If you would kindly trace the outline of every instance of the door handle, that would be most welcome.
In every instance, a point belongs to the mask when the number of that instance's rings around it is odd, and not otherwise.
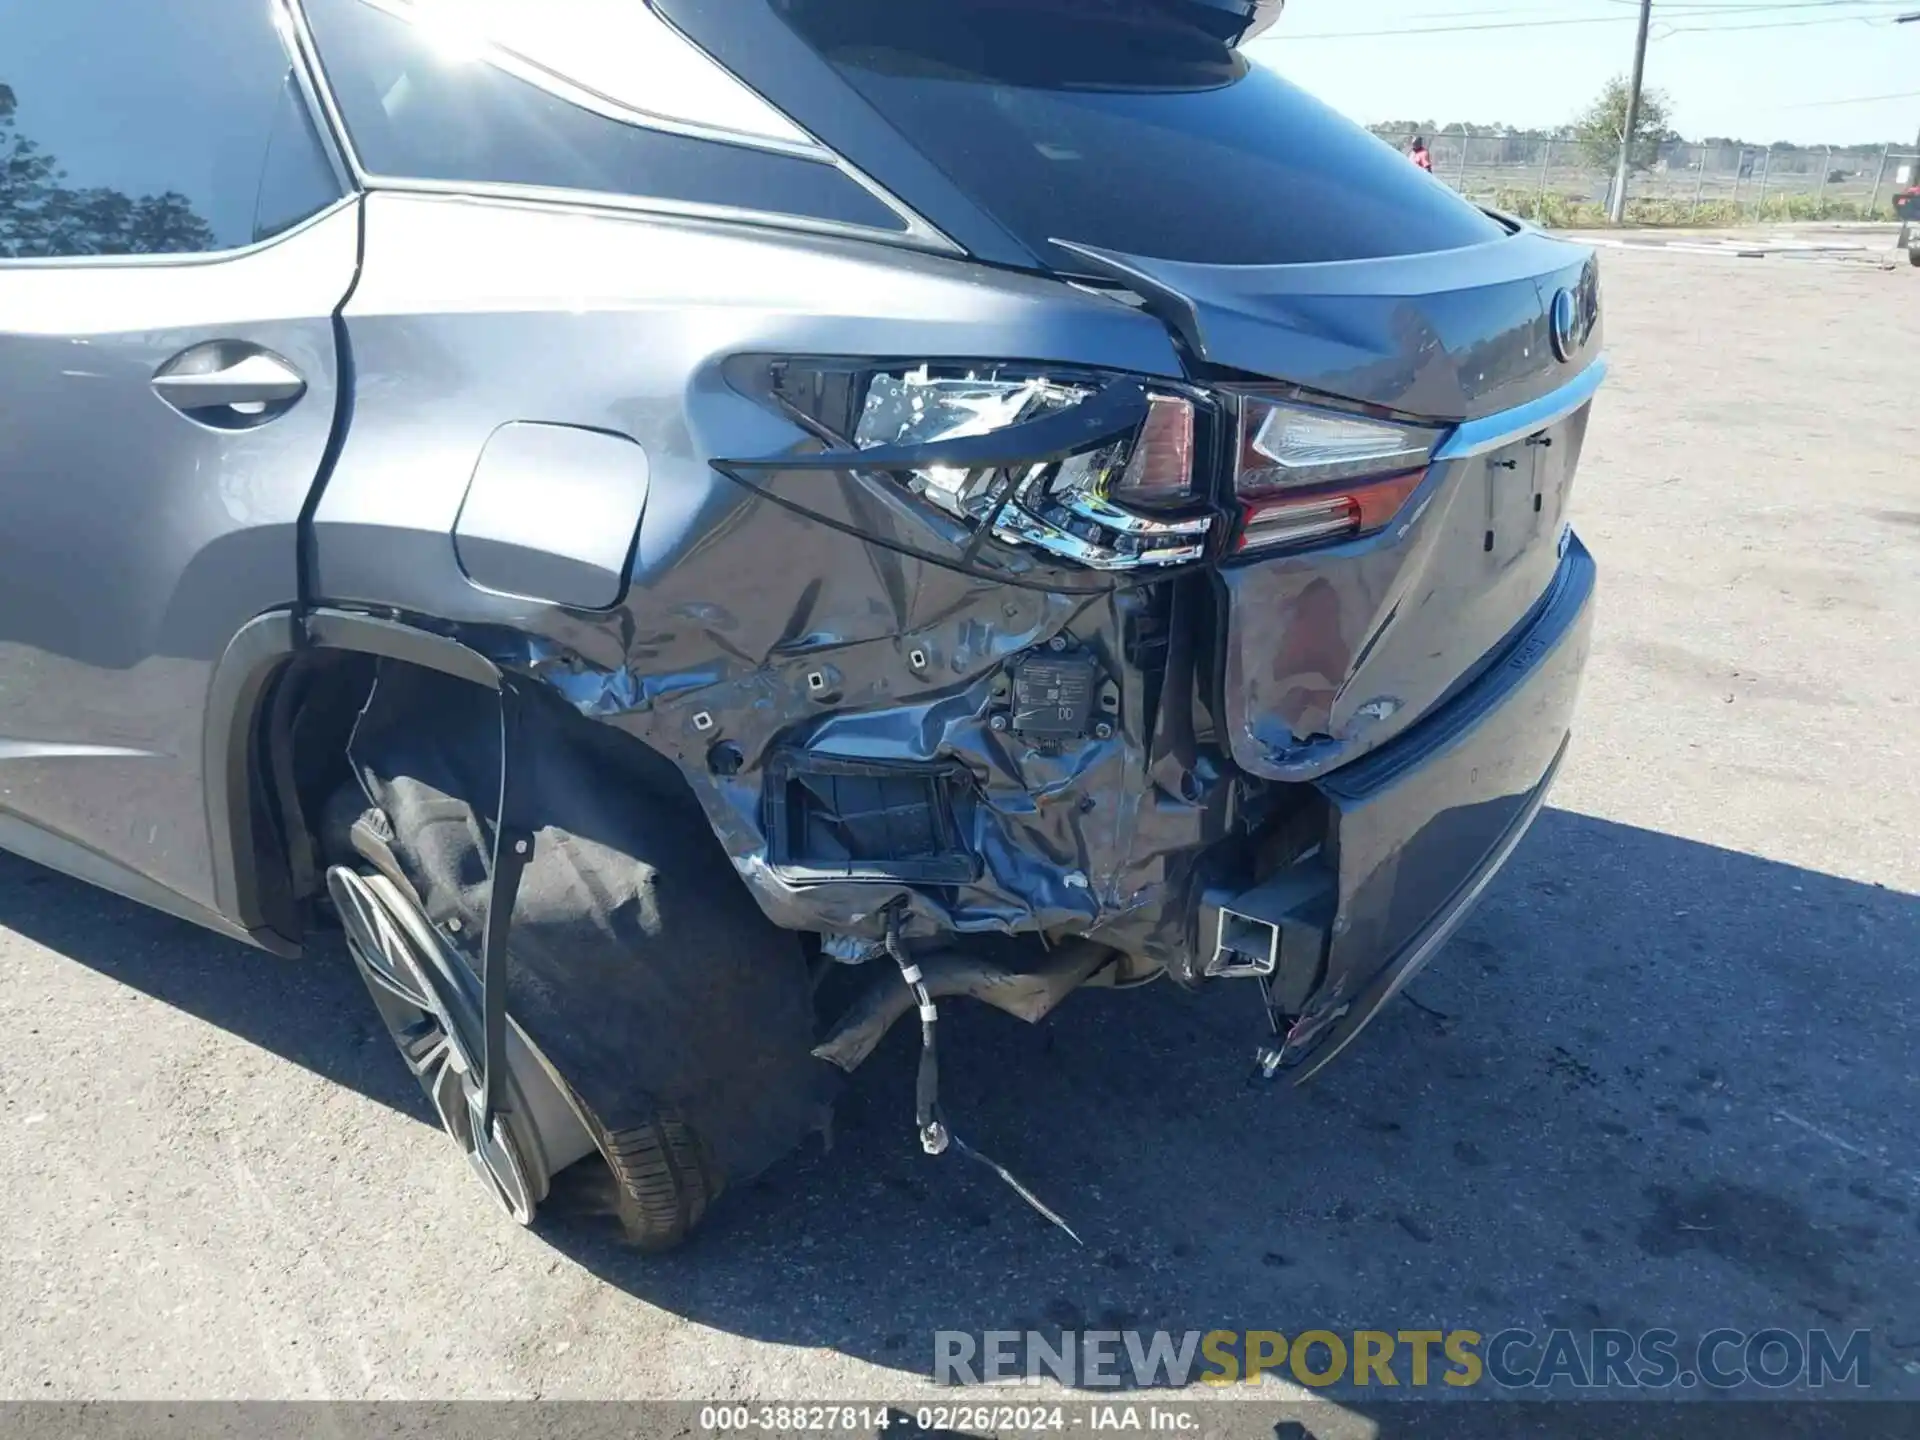
[[[304,378],[284,361],[265,351],[255,350],[236,359],[227,359],[233,347],[216,343],[213,347],[196,347],[179,356],[152,379],[153,388],[163,401],[184,412],[232,409],[243,415],[259,415],[272,406],[283,406],[297,400],[307,388]]]

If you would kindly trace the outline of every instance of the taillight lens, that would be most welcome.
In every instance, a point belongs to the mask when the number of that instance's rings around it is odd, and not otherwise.
[[[1011,362],[937,362],[881,366],[850,359],[740,357],[731,363],[735,385],[804,424],[829,447],[805,468],[846,470],[907,492],[971,532],[945,542],[960,545],[967,564],[987,539],[1099,570],[1127,570],[1192,563],[1224,548],[1244,554],[1334,543],[1384,528],[1420,485],[1445,430],[1318,404],[1262,386],[1204,387],[1152,378]],[[794,457],[714,462],[729,473],[776,470],[799,463]],[[1226,546],[1214,542],[1228,499],[1236,512]]]
[[[1018,468],[926,467],[896,474],[914,494],[956,518],[991,529],[997,540],[1037,549],[1091,568],[1116,570],[1183,563],[1202,558],[1215,518],[1196,468],[1196,409],[1192,398],[1171,393],[1148,393],[1146,418],[1133,434],[1057,461]],[[856,449],[918,445],[994,432],[1079,404],[1095,393],[1099,383],[998,367],[922,367],[873,374],[868,380],[851,436]]]
[[[1421,482],[1442,433],[1430,428],[1300,404],[1245,390],[1240,393],[1234,492],[1243,514],[1234,547],[1241,551],[1322,544],[1370,533],[1385,526]]]

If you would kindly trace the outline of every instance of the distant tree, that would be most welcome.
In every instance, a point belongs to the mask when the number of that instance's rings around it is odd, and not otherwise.
[[[33,247],[45,232],[44,204],[60,177],[57,165],[33,141],[19,134],[15,118],[17,99],[12,87],[0,82],[0,257],[37,253]]]
[[[196,252],[216,248],[213,231],[206,221],[193,211],[190,199],[174,190],[142,197],[135,203],[123,233],[128,253],[149,254]]]
[[[1600,95],[1574,120],[1573,133],[1590,165],[1599,170],[1612,169],[1617,163],[1625,133],[1630,94],[1628,81],[1620,76],[1609,81]],[[1629,156],[1631,167],[1638,172],[1653,168],[1663,143],[1680,138],[1670,127],[1671,101],[1662,91],[1647,89],[1643,91]]]
[[[1431,134],[1442,128],[1430,119],[1422,121],[1395,121],[1383,122],[1369,127],[1375,134],[1383,136],[1403,136],[1415,134]]]
[[[75,190],[62,183],[66,178],[55,159],[36,142],[18,132],[16,92],[9,85],[0,82],[0,257],[18,258],[63,255],[194,253],[214,248],[215,236],[206,221],[194,212],[189,197],[171,191],[136,199],[106,186]]]

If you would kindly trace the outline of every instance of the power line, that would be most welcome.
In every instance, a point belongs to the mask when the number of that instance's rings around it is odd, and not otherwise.
[[[1920,90],[1869,96],[1860,96],[1800,103],[1779,107],[1786,110],[1853,105],[1920,97]]]
[[[1856,23],[1871,26],[1889,27],[1898,22],[1875,15],[1852,15],[1812,19],[1760,22],[1723,25],[1671,25],[1664,31],[1666,35],[1685,33],[1723,33]]]
[[[1666,34],[1721,30],[1730,31],[1848,23],[1886,23],[1889,5],[1911,3],[1911,0],[1778,0],[1774,3],[1752,3],[1748,0],[1722,5],[1706,5],[1700,0],[1684,0],[1660,7]],[[1480,20],[1467,24],[1399,26],[1357,30],[1308,32],[1275,31],[1274,40],[1315,40],[1446,34],[1616,24],[1635,18],[1631,15],[1618,13],[1600,16],[1573,16],[1504,20]],[[1785,11],[1846,9],[1857,10],[1867,6],[1866,12],[1787,21],[1679,26],[1668,24],[1667,15],[1688,20],[1742,14],[1767,14]],[[1510,10],[1442,12],[1427,18],[1486,16],[1522,13]],[[1639,0],[1618,0],[1637,7]]]

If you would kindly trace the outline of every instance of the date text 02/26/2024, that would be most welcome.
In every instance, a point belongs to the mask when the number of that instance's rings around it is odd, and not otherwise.
[[[943,1403],[909,1408],[868,1405],[718,1405],[702,1407],[697,1420],[700,1432],[713,1435],[759,1433],[845,1433],[878,1434],[895,1428],[904,1433],[1065,1433],[1069,1431],[1183,1433],[1198,1429],[1199,1418],[1191,1407],[1164,1404],[1014,1405],[983,1403]]]

